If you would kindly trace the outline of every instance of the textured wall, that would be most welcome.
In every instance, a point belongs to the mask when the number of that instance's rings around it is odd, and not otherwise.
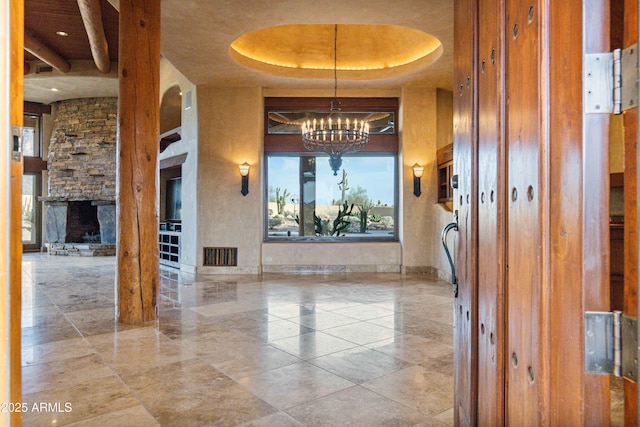
[[[57,113],[53,125],[53,129],[49,145],[48,162],[49,191],[48,199],[59,200],[115,200],[116,172],[116,139],[117,117],[117,98],[86,98],[61,101],[55,104]]]
[[[198,256],[201,252],[198,242],[199,238],[197,209],[198,181],[199,170],[198,165],[198,123],[197,88],[163,57],[160,64],[161,68],[160,90],[161,98],[171,88],[178,85],[182,93],[181,122],[181,140],[172,144],[159,155],[160,161],[187,154],[185,161],[181,166],[182,186],[182,224],[181,247],[181,269],[190,272],[195,272]],[[191,104],[187,105],[187,98],[191,98]],[[209,120],[207,116],[202,120]]]
[[[404,273],[432,273],[444,278],[449,278],[449,268],[440,241],[440,234],[443,227],[452,220],[453,214],[438,203],[437,164],[436,154],[438,146],[443,146],[452,141],[438,143],[438,126],[442,126],[440,136],[446,139],[452,125],[451,101],[446,99],[446,93],[434,88],[404,88],[402,94],[401,131],[402,172],[401,177],[402,186],[401,193],[401,239],[403,251],[402,267]],[[412,166],[415,162],[425,167],[421,183],[421,197],[413,196],[413,177]],[[449,245],[453,244],[452,236]],[[437,101],[442,96],[441,102]]]

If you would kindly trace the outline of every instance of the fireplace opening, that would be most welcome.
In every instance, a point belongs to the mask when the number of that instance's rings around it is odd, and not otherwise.
[[[69,203],[67,211],[66,242],[81,243],[94,241],[100,243],[100,225],[98,219],[97,206],[92,205],[91,201],[74,201]]]

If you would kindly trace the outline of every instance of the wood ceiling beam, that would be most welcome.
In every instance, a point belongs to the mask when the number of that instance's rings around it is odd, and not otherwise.
[[[50,65],[63,73],[69,72],[71,68],[71,64],[66,59],[34,37],[26,28],[24,34],[24,49],[49,65]]]
[[[111,70],[111,63],[109,57],[108,43],[105,35],[102,18],[101,5],[99,0],[77,0],[89,41],[93,58],[98,69],[101,73],[108,74]]]

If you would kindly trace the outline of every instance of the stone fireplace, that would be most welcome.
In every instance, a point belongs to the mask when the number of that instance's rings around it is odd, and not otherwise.
[[[54,104],[54,123],[49,147],[48,164],[49,194],[43,198],[46,209],[46,246],[50,254],[106,255],[115,254],[116,233],[115,228],[116,144],[117,98],[88,98],[61,101]]]

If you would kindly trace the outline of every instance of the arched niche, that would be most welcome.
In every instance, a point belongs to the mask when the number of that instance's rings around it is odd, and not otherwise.
[[[160,152],[162,152],[171,144],[181,139],[181,123],[182,93],[179,85],[174,85],[167,90],[163,95],[160,107]]]

